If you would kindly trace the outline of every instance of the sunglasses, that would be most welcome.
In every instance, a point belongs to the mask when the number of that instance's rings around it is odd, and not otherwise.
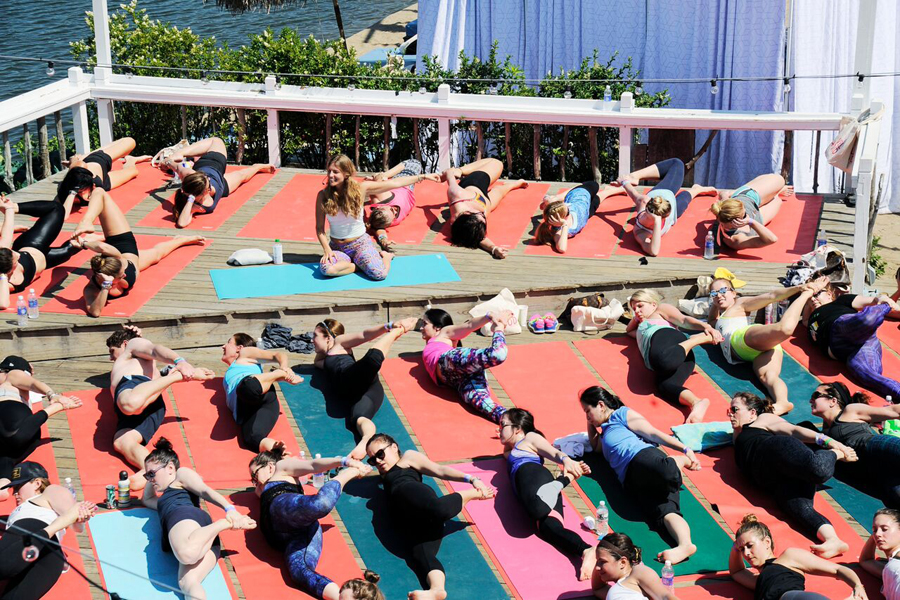
[[[259,483],[258,477],[258,473],[267,465],[263,465],[254,470],[251,473],[251,482],[255,484]]]
[[[144,478],[148,481],[152,481],[160,470],[164,469],[168,465],[164,465],[154,470],[149,470],[144,472]]]
[[[369,458],[367,459],[367,463],[371,466],[376,466],[376,462],[380,460],[384,460],[387,447],[382,448],[376,452]]]
[[[709,296],[712,300],[718,295],[725,296],[731,289],[727,287],[723,287],[716,290],[710,290]]]
[[[726,410],[726,415],[730,416],[736,414],[740,409],[740,407],[734,408],[736,407],[731,407],[729,406]]]
[[[833,395],[827,392],[821,392],[818,391],[814,392],[811,398],[812,399],[814,400],[819,398],[834,399]]]
[[[501,434],[503,430],[507,427],[512,427],[513,425],[509,423],[505,424],[501,424],[499,428],[498,426],[495,431],[499,434]]]

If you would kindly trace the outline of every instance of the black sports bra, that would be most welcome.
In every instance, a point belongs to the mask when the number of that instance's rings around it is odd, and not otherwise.
[[[21,284],[13,285],[13,292],[18,293],[23,292],[34,280],[36,272],[36,264],[33,257],[27,252],[19,252],[18,263],[22,266],[23,276],[23,280]]]

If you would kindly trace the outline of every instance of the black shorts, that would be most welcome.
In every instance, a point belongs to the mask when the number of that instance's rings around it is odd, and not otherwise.
[[[459,186],[463,188],[472,187],[477,187],[487,200],[491,180],[490,175],[483,171],[475,171],[462,177],[458,182]]]
[[[134,430],[141,434],[143,445],[148,444],[164,420],[166,411],[165,403],[161,394],[139,414],[127,415],[119,409],[118,398],[123,391],[132,389],[144,382],[152,381],[148,377],[140,375],[122,377],[114,393],[115,402],[114,406],[117,418],[116,432],[123,430]]]
[[[125,254],[129,253],[139,256],[138,246],[133,232],[129,231],[123,233],[107,237],[105,242],[117,249],[120,253]]]
[[[161,547],[164,552],[171,553],[172,549],[169,540],[169,533],[174,526],[181,521],[192,520],[196,522],[202,527],[210,525],[213,523],[211,516],[205,511],[200,508],[192,506],[180,506],[168,513],[168,518],[165,524],[165,529],[162,533],[161,540]],[[221,547],[220,538],[217,536],[214,540],[213,544],[211,548],[218,560],[221,555]]]
[[[630,498],[634,500],[644,513],[649,523],[658,530],[664,530],[664,517],[669,514],[680,514],[680,489],[682,485],[682,474],[676,462],[658,448],[652,447],[640,451],[629,463],[623,485]]]
[[[111,191],[111,184],[109,174],[113,165],[112,158],[105,152],[101,150],[96,150],[83,159],[83,163],[92,163],[97,164],[101,167],[102,173],[102,177],[94,177],[95,185],[101,187],[106,191]]]

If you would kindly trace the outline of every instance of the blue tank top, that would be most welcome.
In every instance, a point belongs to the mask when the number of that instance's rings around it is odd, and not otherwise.
[[[242,380],[248,376],[258,375],[263,373],[263,368],[259,363],[246,365],[234,362],[229,366],[224,375],[223,384],[226,394],[226,404],[232,414],[236,421],[237,419],[236,389]]]
[[[543,458],[532,452],[518,449],[519,445],[524,439],[517,442],[507,457],[509,476],[514,492],[516,491],[515,478],[516,473],[522,465],[528,463],[543,464]]]
[[[636,338],[640,352],[648,369],[652,370],[649,360],[652,335],[661,328],[674,328],[666,319],[655,318],[642,321],[639,324],[636,331]]]
[[[613,412],[606,424],[602,426],[601,444],[604,457],[615,472],[620,482],[624,481],[629,463],[640,451],[653,446],[640,438],[627,426],[627,416],[630,409],[626,407],[621,407]]]
[[[583,187],[578,187],[567,193],[564,202],[568,206],[569,212],[573,218],[573,222],[568,231],[568,237],[572,237],[580,232],[586,225],[590,217],[591,193]]]

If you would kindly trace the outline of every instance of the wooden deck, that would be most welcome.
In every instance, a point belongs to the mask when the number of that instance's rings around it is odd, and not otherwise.
[[[259,332],[266,321],[277,320],[300,331],[307,331],[324,315],[333,314],[351,327],[421,312],[426,302],[438,303],[461,315],[479,298],[491,297],[504,287],[510,288],[521,302],[531,305],[531,311],[560,310],[565,296],[593,290],[605,290],[622,299],[637,287],[658,287],[672,302],[682,295],[698,275],[707,273],[709,264],[696,260],[654,258],[642,266],[635,257],[614,256],[604,260],[526,256],[521,243],[504,262],[493,260],[486,253],[455,248],[440,248],[450,259],[463,280],[440,286],[401,287],[332,294],[318,294],[233,301],[218,301],[207,271],[225,266],[225,259],[236,249],[253,246],[268,248],[272,241],[237,239],[235,235],[268,199],[272,198],[298,170],[282,169],[261,191],[218,230],[207,234],[214,244],[129,320],[141,326],[148,338],[176,349],[190,349],[186,354],[193,364],[223,372],[219,347],[235,331]],[[14,315],[0,325],[1,354],[19,353],[35,361],[35,375],[60,391],[108,386],[109,364],[104,339],[123,319],[44,314],[22,331],[16,329]],[[81,490],[70,433],[65,418],[59,415],[48,422],[61,478],[70,477]],[[750,290],[770,288],[784,271],[784,264],[731,261],[726,265],[750,282]],[[834,243],[849,244],[852,239],[852,211],[836,200],[827,200],[822,220]],[[316,243],[285,243],[285,255],[289,262],[317,261],[320,249]],[[45,181],[12,195],[16,201],[50,198],[55,190],[54,181]],[[127,215],[131,223],[139,222],[167,193],[147,198]],[[408,335],[395,344],[390,356],[421,350],[421,339]],[[434,253],[433,231],[419,247],[400,247],[399,254]],[[583,336],[562,330],[551,339],[567,341],[580,357],[572,342]],[[282,407],[302,448],[305,444],[290,412],[279,394]],[[534,343],[545,339],[528,334],[510,337],[510,344]],[[500,401],[509,406],[509,398],[493,377],[490,382]],[[171,229],[135,228],[135,233],[173,234]],[[98,571],[94,560],[86,560],[87,574],[96,579]],[[311,355],[292,355],[297,364],[310,364]],[[233,584],[240,589],[229,559],[225,558]],[[90,551],[87,536],[76,536],[83,549]],[[586,508],[573,492],[569,497],[582,512]],[[352,542],[335,514],[346,541],[353,548]],[[473,345],[486,344],[486,339],[472,339]],[[390,401],[398,408],[389,388],[385,385]],[[601,376],[582,358],[583,363],[602,380]],[[93,598],[105,597],[97,589]],[[69,279],[83,276],[76,271]],[[564,184],[553,184],[552,191]],[[404,421],[415,441],[415,435]]]

